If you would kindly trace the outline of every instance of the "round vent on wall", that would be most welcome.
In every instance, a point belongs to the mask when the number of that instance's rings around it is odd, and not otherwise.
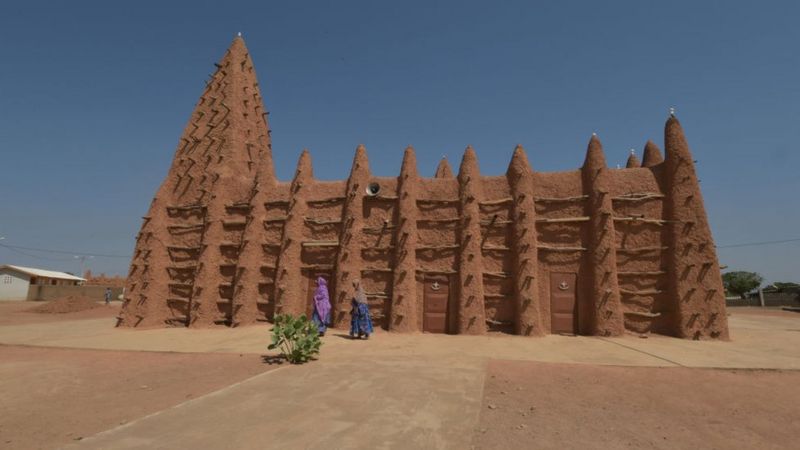
[[[377,183],[370,183],[366,188],[366,194],[369,196],[377,196],[380,191],[380,185]]]

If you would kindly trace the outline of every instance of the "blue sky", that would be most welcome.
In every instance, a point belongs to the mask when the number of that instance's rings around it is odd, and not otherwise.
[[[346,178],[355,146],[366,144],[373,172],[386,176],[398,174],[403,148],[411,143],[417,149],[420,171],[430,176],[442,154],[456,167],[466,144],[474,145],[484,174],[503,174],[515,144],[523,144],[536,171],[572,170],[581,164],[591,132],[599,133],[611,167],[624,162],[630,148],[640,150],[648,138],[661,144],[668,107],[675,106],[695,157],[716,244],[721,245],[800,238],[800,158],[797,144],[800,128],[800,5],[796,2],[639,1],[603,2],[435,2],[312,2],[308,1],[208,2],[67,2],[5,1],[0,14],[0,179],[0,235],[6,245],[63,250],[64,254],[0,248],[0,261],[79,272],[75,254],[128,255],[151,198],[168,169],[177,141],[208,76],[238,30],[242,32],[255,62],[272,125],[276,168],[280,178],[289,179],[302,147],[311,149],[318,179]],[[720,261],[734,270],[756,270],[771,280],[800,280],[800,242],[719,249]],[[97,257],[87,263],[95,272],[126,273],[128,259]]]

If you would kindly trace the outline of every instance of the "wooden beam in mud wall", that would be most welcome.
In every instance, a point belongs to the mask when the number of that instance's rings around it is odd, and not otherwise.
[[[589,276],[586,282],[582,283],[582,289],[585,294],[583,298],[591,302],[591,312],[593,316],[588,330],[583,322],[580,331],[603,336],[618,336],[624,334],[624,319],[617,277],[616,249],[616,238],[614,228],[612,199],[609,193],[612,183],[611,175],[607,166],[602,146],[597,136],[593,135],[588,146],[586,158],[582,170],[583,189],[588,198],[586,205],[586,213],[590,218],[586,257],[589,258],[588,264]],[[590,308],[581,308],[578,312],[585,311]]]
[[[238,289],[239,258],[247,243],[244,239],[244,233],[251,221],[250,211],[239,208],[230,208],[229,204],[253,199],[255,184],[242,177],[232,177],[222,174],[218,178],[218,184],[207,205],[206,223],[198,266],[194,277],[195,283],[191,304],[191,318],[190,325],[199,326],[223,325],[231,327],[234,323],[234,316],[242,304],[235,304],[235,294]],[[246,173],[246,166],[236,167],[235,173]],[[223,266],[232,267],[229,274],[223,274]],[[254,302],[254,298],[246,301]]]
[[[175,317],[166,301],[160,301],[168,296],[170,279],[162,275],[167,272],[167,268],[173,264],[170,258],[168,247],[172,239],[168,229],[164,225],[170,223],[163,197],[167,194],[162,192],[168,183],[164,185],[152,202],[148,214],[148,219],[144,220],[136,244],[129,274],[126,280],[125,296],[117,326],[131,327],[164,325],[165,321]],[[183,312],[183,326],[187,322],[185,314],[188,310]]]
[[[302,247],[304,220],[308,209],[307,202],[309,188],[314,184],[313,169],[310,154],[305,149],[301,154],[290,190],[291,199],[282,235],[281,247],[276,267],[274,292],[275,306],[275,314],[287,314],[298,315],[306,313],[306,303],[303,274],[300,268],[302,264]]]
[[[236,282],[239,288],[234,290],[233,297],[234,308],[231,326],[251,324],[266,319],[272,319],[264,316],[258,309],[259,294],[259,286],[263,281],[263,276],[260,268],[264,259],[264,248],[266,236],[266,231],[263,224],[266,214],[267,193],[275,188],[276,180],[266,172],[260,172],[255,185],[249,212],[251,217],[244,231],[244,239],[248,244],[243,247],[239,256],[239,265],[237,269]],[[280,246],[280,242],[270,243]]]
[[[485,319],[482,252],[481,247],[482,236],[480,223],[481,219],[479,203],[482,199],[482,191],[480,179],[480,172],[476,155],[472,147],[467,147],[463,157],[458,177],[460,192],[460,201],[462,221],[460,229],[459,275],[458,334],[485,334],[487,330]]]
[[[367,185],[371,176],[366,149],[363,145],[359,145],[356,150],[347,184],[342,215],[342,227],[339,239],[339,247],[336,259],[335,280],[335,292],[332,298],[332,318],[335,328],[347,328],[349,317],[347,313],[350,309],[350,299],[353,294],[353,281],[360,278],[360,270],[362,266],[362,257],[361,250],[362,238],[361,231],[364,225],[363,204]]]
[[[542,335],[546,333],[541,318],[541,301],[539,297],[537,272],[538,258],[536,221],[533,191],[533,179],[531,167],[523,148],[519,145],[515,150],[507,172],[507,177],[513,199],[511,212],[512,240],[511,246],[514,256],[513,269],[514,287],[513,300],[516,306],[516,314],[514,320],[515,333],[522,335]]]
[[[665,128],[665,150],[666,154],[664,175],[667,194],[665,201],[668,222],[668,268],[670,309],[677,313],[673,319],[672,332],[680,337],[696,339],[709,338],[728,339],[728,329],[724,293],[718,260],[700,190],[692,157],[681,126],[677,119],[673,116],[668,119]]]
[[[395,258],[392,285],[392,300],[390,312],[389,330],[402,332],[421,331],[421,325],[417,314],[419,303],[416,277],[417,263],[415,250],[418,242],[417,219],[419,213],[417,207],[417,188],[419,184],[419,178],[415,153],[413,148],[408,147],[405,151],[398,183],[398,213],[399,221],[397,229]]]

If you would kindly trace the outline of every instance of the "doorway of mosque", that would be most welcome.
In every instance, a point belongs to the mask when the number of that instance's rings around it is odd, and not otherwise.
[[[550,280],[551,331],[552,334],[577,334],[577,309],[576,286],[577,274],[573,273],[550,273]]]
[[[431,333],[448,333],[448,313],[450,301],[450,281],[448,276],[427,276],[424,282],[424,302],[423,331]]]

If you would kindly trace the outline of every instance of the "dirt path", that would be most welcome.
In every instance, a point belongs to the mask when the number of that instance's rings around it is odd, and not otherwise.
[[[474,449],[510,448],[569,449],[603,448],[608,449],[743,448],[796,448],[800,427],[797,417],[800,400],[800,372],[594,366],[510,361],[491,361],[488,365],[481,417],[475,434]]]
[[[219,354],[191,354],[81,350],[7,346],[0,346],[0,449],[57,448],[79,439],[219,389],[275,367],[264,364],[258,355]]]

